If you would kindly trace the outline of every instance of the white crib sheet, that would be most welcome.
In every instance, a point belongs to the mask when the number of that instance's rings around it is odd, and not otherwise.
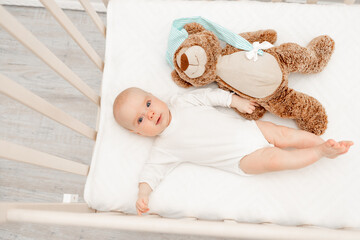
[[[102,211],[117,210],[134,214],[137,195],[138,175],[146,159],[153,140],[132,134],[117,126],[112,116],[112,103],[117,94],[122,90],[131,86],[141,87],[165,100],[176,92],[187,91],[176,86],[170,78],[171,70],[164,59],[171,22],[176,18],[190,16],[203,16],[239,33],[249,31],[271,28],[278,32],[277,44],[288,42],[295,42],[305,46],[313,38],[322,34],[329,34],[336,41],[336,49],[330,62],[322,73],[309,75],[291,74],[289,86],[315,97],[326,107],[329,119],[328,129],[322,138],[347,139],[353,140],[355,144],[347,154],[336,159],[323,159],[301,170],[269,173],[252,177],[243,177],[224,172],[220,170],[188,164],[183,164],[173,170],[152,194],[149,206],[152,212],[171,218],[186,217],[195,217],[203,219],[232,219],[242,222],[271,222],[284,225],[294,225],[309,224],[334,228],[343,227],[360,227],[360,132],[359,128],[360,78],[360,49],[359,45],[360,29],[360,7],[356,5],[315,5],[280,3],[245,2],[173,1],[132,1],[111,0],[108,8],[105,68],[103,76],[100,125],[90,171],[85,188],[84,197],[89,206]],[[262,119],[292,127],[296,127],[293,121],[281,119],[268,113]]]

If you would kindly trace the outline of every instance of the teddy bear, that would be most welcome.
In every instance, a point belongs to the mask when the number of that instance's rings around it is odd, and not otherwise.
[[[306,48],[294,43],[286,43],[263,50],[263,56],[259,56],[257,61],[248,60],[245,56],[246,51],[236,48],[228,44],[223,49],[215,33],[205,29],[200,23],[193,22],[183,25],[188,34],[188,38],[176,49],[173,58],[174,69],[171,74],[172,78],[177,85],[186,88],[193,86],[198,87],[215,82],[222,89],[233,92],[241,97],[256,102],[258,105],[252,114],[237,112],[247,119],[256,120],[261,118],[266,111],[283,118],[293,119],[300,129],[319,135],[323,134],[327,126],[327,116],[324,108],[319,101],[312,97],[288,87],[288,77],[291,72],[304,73],[308,74],[321,72],[327,64],[334,50],[334,41],[327,35],[319,36],[310,41]],[[238,34],[252,44],[256,42],[267,42],[274,44],[277,38],[276,30],[269,29]]]

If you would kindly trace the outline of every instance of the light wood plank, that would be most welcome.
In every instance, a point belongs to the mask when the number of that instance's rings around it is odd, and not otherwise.
[[[31,222],[43,224],[55,224],[73,226],[85,226],[103,228],[149,232],[160,232],[191,235],[211,236],[237,238],[246,239],[279,239],[288,240],[290,235],[292,240],[298,239],[337,240],[341,239],[356,240],[360,239],[360,231],[348,231],[323,228],[304,228],[273,225],[267,225],[243,223],[230,224],[222,222],[200,220],[192,221],[182,221],[177,219],[157,218],[146,218],[133,215],[109,214],[85,213],[76,213],[55,211],[20,209],[9,209],[7,212],[7,220],[11,222]]]
[[[60,60],[43,44],[29,31],[9,13],[0,5],[0,26],[2,27],[12,35],[20,42],[54,70],[56,72],[65,79],[93,102],[98,105],[100,105],[100,97],[86,84],[69,68]]]
[[[106,8],[108,6],[109,0],[102,0]]]
[[[97,132],[93,129],[87,126],[78,120],[72,117],[43,99],[29,91],[20,85],[1,74],[0,75],[0,93],[4,94],[13,99],[33,109],[38,112],[79,133],[95,141]]]
[[[355,0],[344,0],[344,3],[350,5],[355,3]]]
[[[18,161],[26,163],[54,169],[85,176],[87,176],[89,170],[89,166],[84,164],[79,163],[65,159],[46,153],[42,152],[29,148],[10,143],[2,140],[0,140],[0,157],[6,159]]]
[[[97,27],[104,37],[106,37],[106,28],[105,26],[94,9],[91,5],[89,1],[87,0],[79,0],[81,4],[84,8],[85,10],[89,15]]]
[[[11,209],[22,209],[43,210],[57,211],[66,212],[89,213],[93,213],[96,211],[94,210],[89,208],[86,203],[33,203],[13,202],[0,202],[0,224],[6,223],[7,219],[7,211]]]
[[[39,0],[54,17],[73,39],[81,48],[100,70],[103,71],[104,65],[104,63],[100,57],[91,46],[88,42],[83,36],[64,12],[57,4],[54,0]]]

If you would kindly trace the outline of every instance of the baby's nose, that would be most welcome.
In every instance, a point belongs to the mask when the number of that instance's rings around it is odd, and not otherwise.
[[[148,119],[152,120],[154,117],[155,113],[153,111],[149,110],[147,116],[148,114]]]

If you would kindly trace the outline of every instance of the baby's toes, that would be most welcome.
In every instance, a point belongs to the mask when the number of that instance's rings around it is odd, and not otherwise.
[[[353,145],[353,142],[351,141],[341,141],[340,144],[346,147],[349,147]]]
[[[333,148],[337,150],[341,150],[342,149],[342,145],[338,142],[335,142],[332,147]]]
[[[334,146],[336,143],[336,141],[332,139],[330,139],[326,141],[326,146],[329,147],[334,147]]]
[[[347,151],[348,148],[345,146],[340,146],[339,151],[342,153],[348,152]]]

